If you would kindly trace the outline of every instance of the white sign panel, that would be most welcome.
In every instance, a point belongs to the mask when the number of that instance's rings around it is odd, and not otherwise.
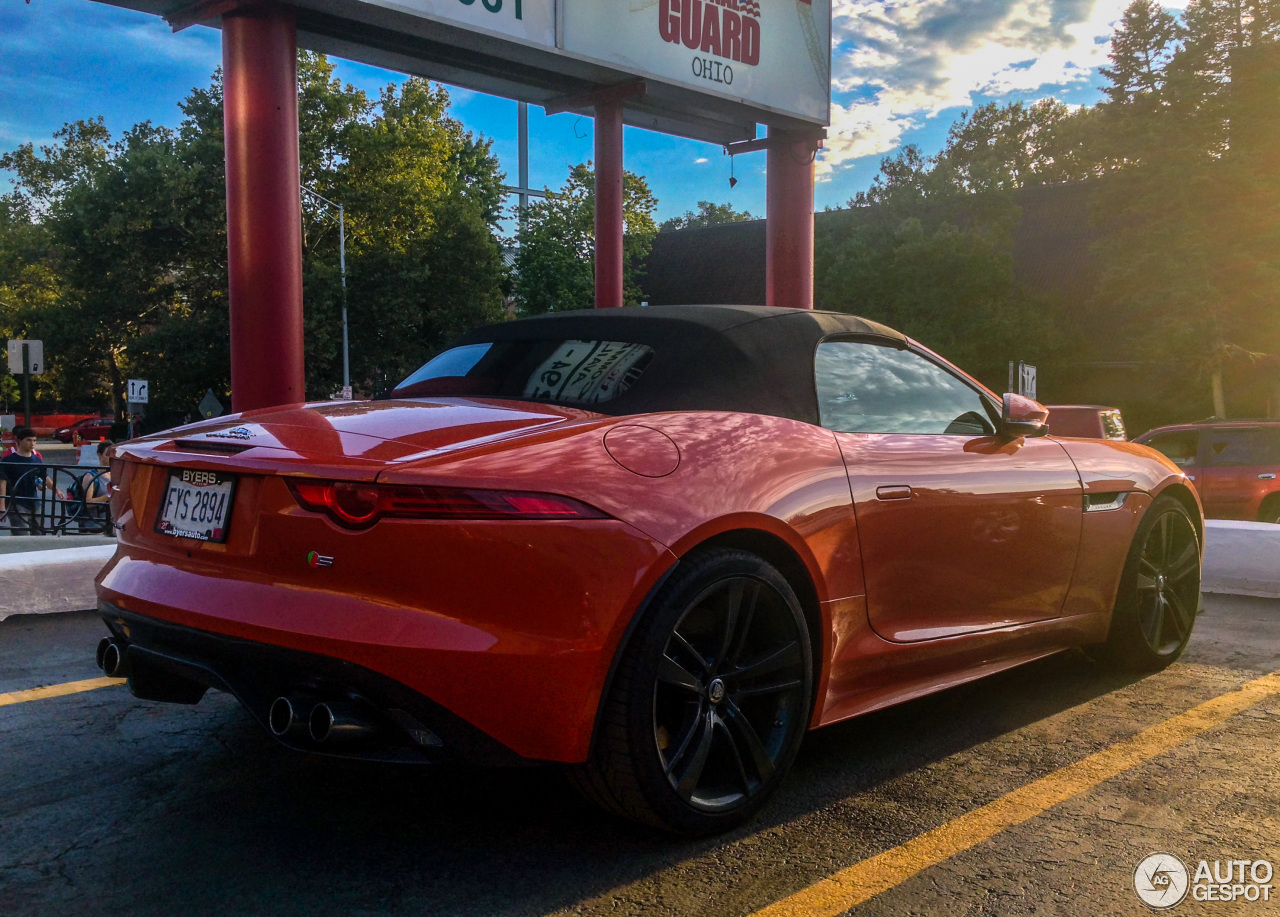
[[[27,370],[32,375],[40,375],[44,373],[43,344],[41,340],[32,340],[10,339],[7,345],[7,352],[9,371],[14,374],[21,374],[23,370],[22,344],[27,344]]]
[[[491,32],[549,48],[555,47],[555,15],[554,0],[364,0],[377,6],[422,17],[444,21],[471,29]]]
[[[570,53],[609,63],[638,75],[652,77],[823,124],[827,123],[830,97],[830,38],[831,0],[582,0],[564,0],[563,48]]]
[[[1019,393],[1034,400],[1037,399],[1037,371],[1036,366],[1019,362],[1019,378],[1018,383]]]
[[[133,379],[128,379],[127,401],[134,404],[147,404],[149,400],[149,386],[147,380]]]

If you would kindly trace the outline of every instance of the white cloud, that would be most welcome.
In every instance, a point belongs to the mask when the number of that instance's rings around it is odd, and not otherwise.
[[[832,123],[819,171],[823,175],[857,158],[886,153],[899,146],[904,132],[946,109],[972,105],[974,94],[1001,95],[1013,94],[1046,95],[1092,79],[1096,68],[1105,62],[1112,26],[1123,12],[1126,0],[833,0],[833,88]]]
[[[694,164],[704,164],[709,162],[709,159],[706,157],[700,157],[694,160]]]

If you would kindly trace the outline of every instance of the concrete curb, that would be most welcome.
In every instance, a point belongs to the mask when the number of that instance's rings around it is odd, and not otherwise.
[[[0,621],[14,614],[53,613],[91,609],[97,607],[93,580],[115,553],[115,545],[104,545],[27,552],[0,556]]]
[[[1206,520],[1205,551],[1202,588],[1204,592],[1280,598],[1280,524],[1220,520]]]
[[[0,621],[14,614],[51,613],[91,609],[97,607],[93,579],[114,554],[115,545],[65,548],[0,555]],[[1205,550],[1203,592],[1280,598],[1280,525],[1222,520],[1206,520]]]

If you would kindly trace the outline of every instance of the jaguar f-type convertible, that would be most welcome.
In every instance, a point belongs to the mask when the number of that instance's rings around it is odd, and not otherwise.
[[[283,744],[307,752],[394,761],[561,762],[588,796],[616,813],[680,833],[714,833],[749,819],[782,780],[806,732],[1077,646],[1106,663],[1150,671],[1177,659],[1190,637],[1199,597],[1203,514],[1181,470],[1155,451],[1131,443],[1046,437],[1046,409],[1017,394],[998,396],[923,346],[884,326],[843,314],[753,307],[693,306],[564,312],[475,329],[402,382],[387,401],[296,404],[189,425],[124,445],[112,472],[119,550],[97,579],[101,613],[111,634],[99,645],[99,663],[144,699],[196,704],[209,687],[230,692]]]

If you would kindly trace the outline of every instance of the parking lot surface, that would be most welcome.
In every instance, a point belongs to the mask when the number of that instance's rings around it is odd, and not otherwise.
[[[275,744],[229,696],[212,692],[195,708],[137,701],[119,684],[68,693],[29,690],[100,679],[92,657],[103,626],[93,613],[13,617],[0,624],[0,916],[85,914],[746,915],[845,913],[880,915],[1115,915],[1151,913],[1134,892],[1134,870],[1152,852],[1172,852],[1192,869],[1200,861],[1280,859],[1280,678],[1267,678],[1280,667],[1280,601],[1209,595],[1186,656],[1164,672],[1139,679],[1101,675],[1078,653],[1066,653],[925,699],[810,734],[782,791],[754,823],[728,836],[692,841],[666,836],[604,816],[578,798],[556,770],[412,769],[337,761],[292,753]],[[1198,901],[1189,896],[1173,914],[1280,914],[1280,901]]]

